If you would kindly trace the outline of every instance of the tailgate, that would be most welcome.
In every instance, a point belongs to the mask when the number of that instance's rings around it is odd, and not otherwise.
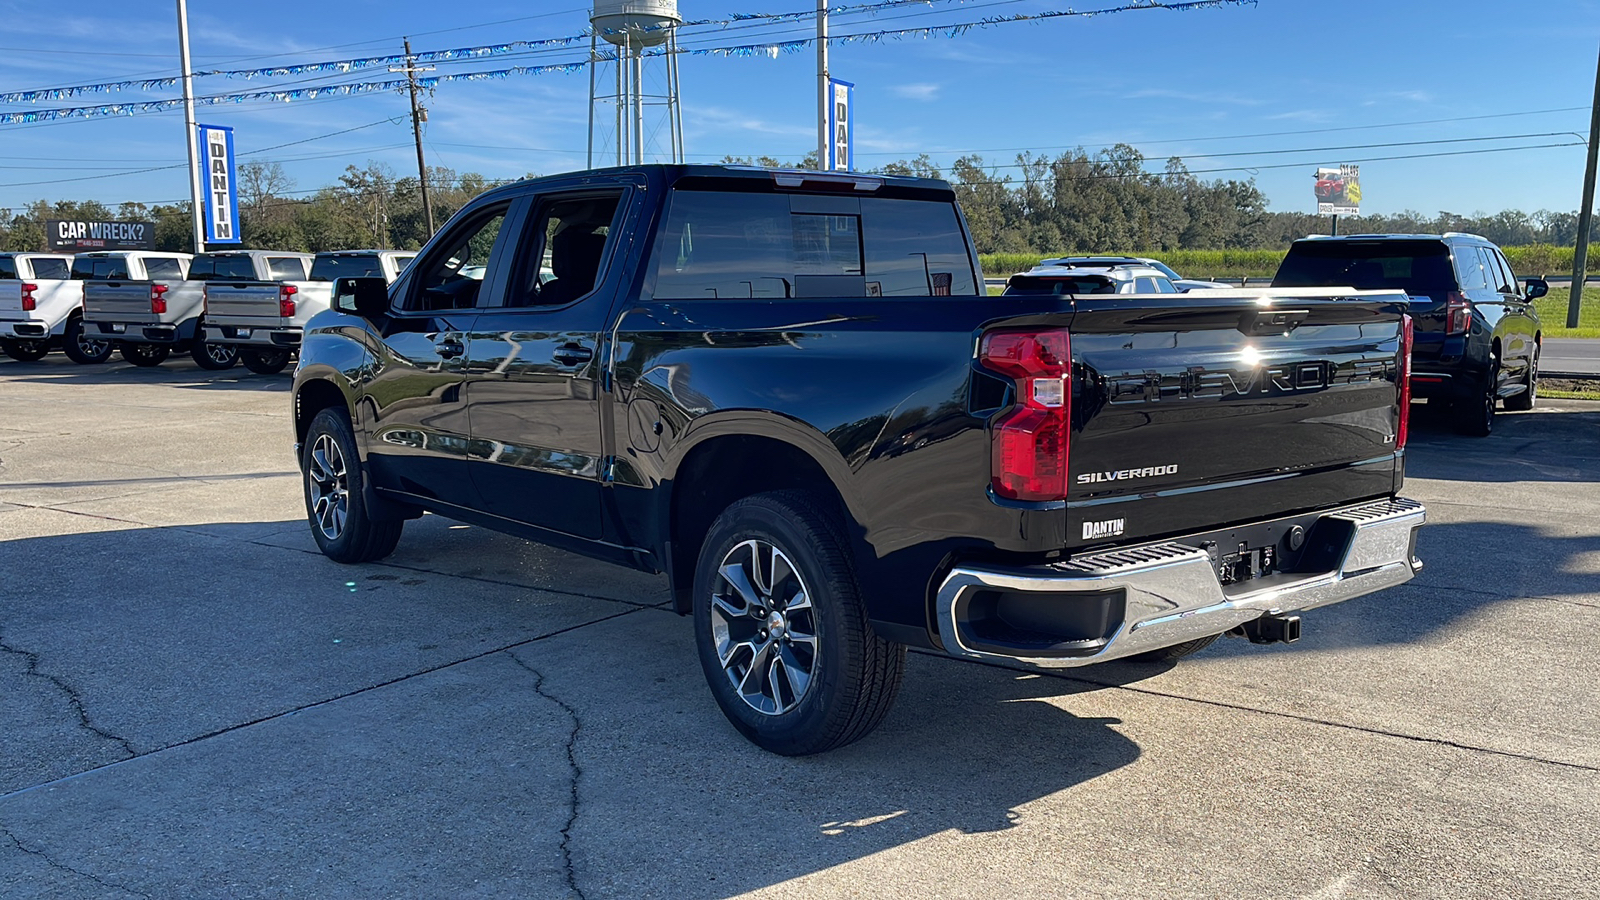
[[[92,321],[127,321],[148,322],[157,318],[151,311],[151,289],[149,283],[133,282],[97,282],[91,281],[84,284],[84,306],[85,318]]]
[[[1400,327],[1405,295],[1392,293],[1337,299],[1278,290],[1265,300],[1259,292],[1217,292],[1078,300],[1071,326],[1074,430],[1069,452],[1068,535],[1088,544],[1170,535],[1336,505],[1391,493],[1396,487]]]
[[[19,319],[25,317],[21,308],[21,281],[8,279],[0,281],[0,318],[9,319]]]
[[[210,324],[263,326],[280,322],[279,308],[280,290],[278,283],[212,282],[206,285],[206,321]]]

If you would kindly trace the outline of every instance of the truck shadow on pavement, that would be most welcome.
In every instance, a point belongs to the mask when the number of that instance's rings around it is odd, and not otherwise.
[[[292,367],[272,376],[256,374],[241,366],[219,371],[204,370],[191,362],[187,355],[173,357],[159,366],[145,368],[134,366],[116,359],[105,364],[81,366],[53,356],[35,363],[10,362],[0,366],[0,374],[8,383],[72,385],[83,386],[141,384],[207,390],[288,391],[292,383]]]
[[[1443,413],[1421,404],[1414,409],[1413,430],[1407,446],[1407,477],[1481,483],[1540,482],[1600,482],[1600,403],[1588,403],[1586,407],[1540,407],[1531,412],[1497,414],[1492,435],[1482,438],[1457,435]]]

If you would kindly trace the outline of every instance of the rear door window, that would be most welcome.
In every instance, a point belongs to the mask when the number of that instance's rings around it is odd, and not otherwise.
[[[1149,293],[1158,293],[1154,277],[1146,276],[1142,276],[1134,279],[1134,285],[1133,292],[1142,294]]]
[[[69,265],[67,260],[52,258],[36,258],[31,261],[34,277],[43,280],[65,280],[69,278]]]
[[[271,278],[276,281],[296,281],[305,280],[306,276],[305,262],[302,258],[294,257],[268,257],[267,261]]]
[[[1498,283],[1493,287],[1497,287],[1504,293],[1520,293],[1515,276],[1508,262],[1498,250],[1491,248],[1484,248],[1484,252],[1493,260],[1500,274]]]
[[[611,237],[622,196],[620,190],[596,194],[545,197],[541,201],[532,228],[525,231],[519,267],[506,305],[517,307],[553,307],[568,304],[592,292],[602,279],[605,261],[609,256]]]
[[[775,299],[815,297],[971,296],[977,294],[977,283],[953,204],[895,199],[702,191],[675,191],[661,240],[654,295],[657,299]]]

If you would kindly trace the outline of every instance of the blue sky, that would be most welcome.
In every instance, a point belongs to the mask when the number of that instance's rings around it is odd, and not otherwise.
[[[846,44],[833,49],[832,72],[856,83],[857,161],[868,166],[926,152],[943,165],[972,150],[993,164],[1010,165],[1021,148],[1047,152],[1128,142],[1156,163],[1176,154],[1203,177],[1254,178],[1276,210],[1314,210],[1311,172],[1316,166],[1363,160],[1364,209],[1375,212],[1574,209],[1579,205],[1584,149],[1574,146],[1378,161],[1373,158],[1579,143],[1586,136],[1600,33],[1600,0],[1260,0],[1259,4],[1179,13],[1159,10],[976,28],[961,36]],[[587,24],[587,5],[573,0],[468,3],[279,1],[255,4],[190,0],[195,69],[233,69],[397,53],[405,33],[421,51],[578,34]],[[171,201],[188,196],[183,168],[118,173],[183,163],[182,113],[176,112],[0,128],[0,207],[17,207],[38,198]],[[428,162],[498,178],[583,168],[589,79],[580,73],[442,85],[429,101]],[[73,4],[0,3],[7,26],[0,55],[0,92],[176,73],[175,3],[79,0]],[[686,57],[681,68],[689,159],[765,154],[794,161],[815,145],[815,54],[809,49],[775,58]],[[386,93],[285,103],[258,102],[202,108],[201,122],[235,126],[241,159],[278,159],[302,192],[332,183],[347,164],[381,160],[402,175],[416,170],[404,96]],[[835,34],[976,21],[991,16],[1116,6],[1121,0],[944,1],[834,19]],[[680,39],[691,48],[771,42],[807,37],[814,25],[806,22],[686,31]],[[315,79],[198,79],[197,94],[257,91],[293,80],[308,84],[395,78],[381,68]],[[679,0],[686,20],[813,8],[811,0],[763,3]],[[440,66],[454,73],[581,60],[587,45],[514,58],[486,58]],[[107,94],[0,108],[4,112],[108,102]],[[174,97],[171,90],[115,94],[120,101]],[[247,151],[305,141],[263,153]],[[865,0],[831,0],[837,8]]]

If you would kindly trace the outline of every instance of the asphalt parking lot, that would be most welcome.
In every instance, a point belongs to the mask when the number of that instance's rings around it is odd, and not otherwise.
[[[396,555],[380,564],[343,568],[317,554],[304,522],[286,412],[289,377],[202,372],[186,361],[144,371],[122,363],[82,369],[54,356],[39,364],[0,363],[0,897],[31,897],[872,897],[1576,897],[1600,892],[1600,660],[1600,404],[1545,400],[1534,413],[1503,415],[1489,440],[1458,438],[1422,414],[1414,431],[1407,493],[1430,507],[1418,550],[1427,568],[1411,585],[1306,615],[1304,640],[1289,648],[1227,640],[1174,666],[1123,664],[1045,676],[915,654],[888,723],[862,742],[826,756],[788,760],[757,751],[728,726],[704,687],[687,622],[664,610],[663,582],[431,516],[410,525]]]

